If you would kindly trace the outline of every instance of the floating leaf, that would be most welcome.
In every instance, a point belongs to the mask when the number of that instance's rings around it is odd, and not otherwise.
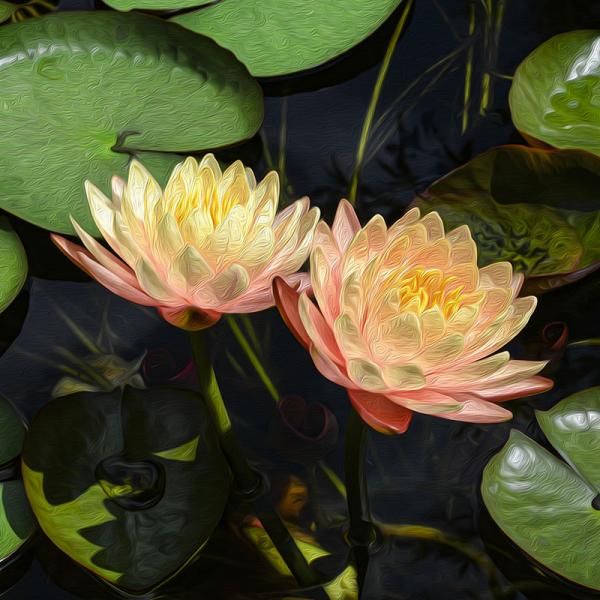
[[[18,294],[26,280],[28,269],[27,257],[23,246],[18,236],[5,218],[0,218],[0,312],[7,308],[12,302]]]
[[[600,38],[600,30],[577,30],[556,35],[539,46],[523,60],[516,70],[510,90],[509,103],[514,124],[526,137],[541,141],[556,147],[581,149],[600,154],[600,106],[597,101],[600,90],[600,64],[597,57]]]
[[[189,563],[207,541],[221,517],[228,497],[230,474],[211,428],[203,405],[196,394],[188,391],[164,388],[149,390],[126,388],[124,392],[74,394],[51,402],[38,413],[26,438],[22,466],[26,490],[34,512],[44,532],[66,554],[96,574],[125,589],[139,591],[156,587]]]
[[[178,10],[197,7],[202,5],[211,4],[220,0],[105,0],[105,4],[119,11],[128,11],[137,9],[144,10]]]
[[[492,149],[476,157],[431,185],[424,194],[412,203],[426,212],[437,210],[448,229],[468,224],[478,247],[478,260],[480,267],[501,260],[511,261],[516,271],[526,274],[528,293],[538,293],[576,280],[600,267],[600,159],[586,152],[573,150],[544,150],[515,145],[509,145]]]
[[[208,39],[156,18],[139,14],[104,11],[84,12],[52,13],[43,17],[5,26],[0,29],[0,105],[4,108],[0,125],[0,153],[3,157],[3,167],[0,173],[0,207],[38,225],[56,231],[71,233],[70,213],[86,228],[95,231],[83,189],[84,180],[89,179],[107,192],[112,174],[124,175],[131,157],[136,155],[164,184],[164,176],[181,157],[169,153],[187,153],[231,144],[252,136],[260,125],[263,113],[261,89],[231,54]]]
[[[0,570],[3,566],[3,562],[15,555],[36,530],[36,523],[24,490],[22,481],[18,480],[0,481]]]
[[[489,462],[484,471],[482,486],[483,499],[491,515],[500,527],[515,543],[536,560],[563,577],[585,587],[600,590],[600,578],[596,558],[600,550],[600,507],[597,503],[600,490],[600,471],[598,463],[600,452],[600,388],[592,388],[566,398],[548,412],[537,412],[537,418],[544,432],[559,453],[566,459],[566,463],[520,432],[513,430],[504,448]]]
[[[220,45],[231,50],[255,77],[271,77],[289,74],[313,68],[327,62],[350,49],[373,33],[391,14],[401,4],[402,0],[280,0],[224,0],[211,6],[175,16],[172,20],[187,28],[212,38]]]

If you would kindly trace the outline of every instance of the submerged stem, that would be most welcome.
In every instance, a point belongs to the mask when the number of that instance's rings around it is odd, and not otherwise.
[[[361,174],[365,154],[371,126],[373,121],[376,109],[382,89],[391,61],[396,46],[405,26],[414,0],[409,0],[406,4],[403,10],[398,23],[392,35],[382,62],[363,124],[357,152],[355,167],[351,181],[348,199],[352,205],[356,205],[359,179]]]
[[[249,464],[234,434],[230,418],[218,385],[206,339],[206,331],[198,331],[190,334],[192,351],[197,370],[201,392],[206,404],[223,452],[230,466],[238,493],[252,502],[256,515],[292,574],[301,587],[309,587],[317,585],[317,575],[311,568],[284,524],[265,496],[262,478]]]
[[[349,540],[352,546],[356,563],[359,594],[363,588],[369,561],[369,551],[376,538],[376,531],[371,521],[369,505],[365,466],[367,435],[367,426],[353,408],[347,423],[345,443],[345,455],[344,460],[349,518],[350,523]]]

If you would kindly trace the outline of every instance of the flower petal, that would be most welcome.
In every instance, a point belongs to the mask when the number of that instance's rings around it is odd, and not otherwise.
[[[307,350],[310,344],[310,339],[300,317],[299,310],[299,302],[300,294],[296,291],[280,277],[276,277],[273,282],[273,288],[275,303],[284,321],[294,336]]]
[[[345,252],[355,235],[360,229],[360,223],[353,207],[346,199],[342,199],[338,205],[332,228],[332,233],[340,251]]]
[[[412,412],[407,409],[392,402],[382,395],[374,394],[360,390],[348,390],[349,397],[354,408],[363,420],[374,429],[382,433],[399,434],[404,433],[407,429],[412,419]]]

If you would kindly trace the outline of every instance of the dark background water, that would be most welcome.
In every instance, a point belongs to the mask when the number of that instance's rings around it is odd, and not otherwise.
[[[368,463],[369,485],[374,516],[391,523],[434,526],[467,546],[472,554],[448,545],[401,537],[387,540],[371,563],[364,596],[369,599],[478,599],[569,598],[571,593],[531,586],[525,597],[513,584],[522,576],[495,555],[492,548],[506,543],[498,536],[484,532],[478,488],[483,467],[514,426],[541,440],[532,409],[545,408],[570,393],[600,383],[597,349],[568,349],[551,375],[557,386],[545,395],[511,404],[516,418],[508,424],[477,427],[417,416],[406,435],[391,437],[370,433]],[[365,167],[358,198],[363,219],[377,211],[393,219],[426,185],[485,149],[508,142],[523,142],[511,123],[507,100],[510,81],[496,77],[490,110],[483,116],[477,114],[478,56],[474,70],[475,92],[466,132],[461,133],[465,60],[459,58],[425,94],[421,94],[431,79],[426,79],[399,103],[397,99],[418,76],[461,44],[466,36],[468,1],[456,0],[440,2],[447,19],[432,0],[418,0],[408,28],[396,50],[379,104],[379,115],[391,107],[389,117],[378,131],[384,138],[381,148]],[[69,266],[46,242],[46,234],[21,223],[18,227],[39,241],[29,249],[33,277],[19,301],[1,319],[4,346],[18,336],[0,360],[0,392],[17,404],[29,419],[45,401],[58,377],[56,369],[39,358],[52,358],[59,345],[81,353],[80,343],[55,308],[69,315],[81,329],[95,336],[102,327],[110,329],[115,353],[132,360],[148,349],[168,349],[183,365],[188,346],[184,335],[164,324],[152,313],[116,298]],[[263,132],[272,156],[279,155],[282,120],[286,124],[285,168],[290,198],[308,194],[329,219],[340,197],[346,195],[360,131],[390,27],[385,25],[380,37],[353,56],[349,64],[337,64],[313,78],[285,83],[266,81],[266,115]],[[268,426],[275,413],[274,403],[253,373],[224,322],[213,330],[224,394],[233,411],[235,427],[253,458],[270,472],[292,472],[309,481],[306,471],[282,460],[268,442]],[[585,1],[545,0],[507,1],[495,70],[508,76],[533,48],[556,33],[572,29],[600,27],[600,3]],[[265,364],[280,392],[323,403],[336,415],[342,432],[349,407],[343,390],[322,378],[272,310],[251,319],[263,343]],[[567,323],[571,341],[600,335],[596,306],[600,277],[593,277],[543,297],[531,323],[512,348],[516,356],[533,356],[542,326],[555,320]],[[64,563],[42,567],[36,558],[22,580],[2,597],[13,599],[63,599],[77,597],[55,584],[76,581]],[[343,512],[342,500],[323,484],[309,485],[314,510],[320,502],[332,514]],[[268,168],[259,138],[226,155],[240,155],[261,172]],[[342,475],[342,439],[325,459],[332,468]],[[94,2],[62,2],[63,8],[86,8]],[[97,589],[80,593],[79,597],[104,597]],[[233,369],[229,355],[241,365],[247,377]],[[18,328],[29,300],[29,311],[19,334]],[[219,598],[196,591],[190,598]],[[283,96],[286,86],[297,92]],[[301,92],[302,87],[323,88]]]

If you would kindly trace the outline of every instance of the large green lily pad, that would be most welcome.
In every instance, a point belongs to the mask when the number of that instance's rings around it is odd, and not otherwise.
[[[314,68],[349,50],[374,32],[393,12],[403,0],[284,0],[223,0],[213,5],[175,16],[172,20],[187,28],[212,38],[223,47],[230,49],[255,77],[271,77],[285,75]]]
[[[178,10],[196,7],[215,2],[215,0],[105,0],[105,4],[117,10],[124,11],[128,11],[137,9],[144,10]]]
[[[523,60],[516,70],[512,83],[509,98],[511,113],[515,126],[528,137],[536,139],[558,148],[577,148],[600,154],[600,64],[597,59],[598,46],[600,39],[600,30],[578,30],[556,35],[539,46]]]
[[[41,528],[56,545],[73,559],[114,585],[133,591],[151,589],[164,582],[189,562],[204,545],[222,516],[229,492],[230,473],[211,428],[203,405],[196,394],[185,390],[167,389],[141,390],[127,387],[123,393],[79,393],[49,402],[37,415],[26,438],[22,460],[22,469],[27,495]]]
[[[19,480],[0,481],[0,570],[4,562],[10,560],[23,546],[28,539],[35,533],[37,526],[23,487],[23,482]]]
[[[28,269],[27,257],[23,246],[17,234],[15,233],[7,219],[0,217],[0,312],[9,306],[18,294],[26,280]]]
[[[585,587],[600,591],[600,572],[597,567],[597,558],[600,552],[600,506],[597,499],[600,492],[600,388],[591,388],[567,398],[548,411],[537,413],[538,421],[548,439],[567,462],[563,461],[520,432],[512,431],[509,440],[501,451],[489,462],[484,471],[482,486],[483,499],[491,515],[500,527],[512,540],[537,561],[563,577]]]
[[[516,270],[527,275],[526,292],[537,293],[577,280],[600,266],[600,159],[584,151],[536,149],[517,145],[509,145],[492,149],[478,156],[434,183],[412,204],[427,212],[438,210],[448,230],[467,223],[478,246],[478,260],[480,267],[501,260],[510,261]]]
[[[151,16],[107,11],[81,12],[51,13],[43,17],[0,28],[0,104],[4,113],[0,123],[0,153],[4,159],[0,174],[0,207],[42,227],[61,232],[72,232],[69,213],[92,232],[96,231],[90,216],[83,186],[86,178],[107,191],[112,174],[124,176],[131,157],[138,156],[161,179],[181,157],[170,153],[187,153],[231,144],[250,137],[258,130],[263,114],[261,89],[233,55],[208,39]]]

